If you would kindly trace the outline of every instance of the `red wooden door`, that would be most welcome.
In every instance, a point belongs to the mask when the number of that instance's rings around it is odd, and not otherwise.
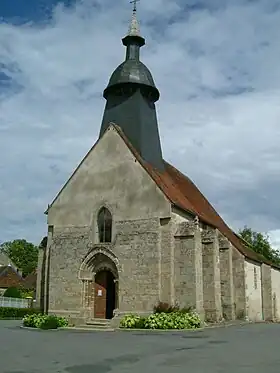
[[[101,271],[96,274],[95,279],[95,292],[94,297],[95,295],[94,304],[94,317],[96,318],[100,318],[105,319],[106,317],[106,308],[107,288],[107,272],[105,271]]]

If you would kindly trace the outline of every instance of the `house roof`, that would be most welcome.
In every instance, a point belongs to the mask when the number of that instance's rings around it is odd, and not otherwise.
[[[0,266],[0,286],[1,288],[5,288],[13,286],[17,286],[22,285],[24,281],[21,275],[17,272],[15,268],[10,265],[3,265],[5,266]]]
[[[236,234],[228,226],[209,202],[190,179],[169,163],[164,160],[165,168],[163,172],[156,169],[142,159],[141,157],[129,142],[125,135],[119,126],[115,125],[114,126],[134,155],[154,180],[158,186],[174,206],[193,215],[198,216],[200,220],[216,228],[247,258],[261,263],[265,263],[278,268],[278,266],[272,263],[259,254],[254,251],[244,244]]]
[[[10,264],[13,268],[17,269],[16,265],[14,264],[8,256],[9,255],[5,254],[3,250],[0,250],[0,268],[2,264],[2,266],[6,266]]]
[[[1,277],[4,273],[9,267],[5,265],[1,266],[0,267],[0,275]]]

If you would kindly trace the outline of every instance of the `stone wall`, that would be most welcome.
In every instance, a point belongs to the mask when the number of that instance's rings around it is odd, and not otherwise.
[[[79,271],[83,258],[89,249],[89,229],[85,227],[69,227],[67,228],[55,228],[52,242],[48,248],[50,260],[49,261],[49,269],[46,284],[48,288],[48,299],[49,311],[55,312],[60,311],[73,311],[80,310],[81,306],[82,283],[78,276]]]
[[[120,265],[119,286],[119,310],[123,312],[148,312],[152,311],[154,306],[160,299],[160,265],[160,252],[161,248],[160,241],[160,224],[159,219],[145,219],[126,221],[122,221],[116,222],[116,228],[117,236],[115,245],[112,249],[118,258]]]
[[[120,312],[150,312],[161,297],[159,284],[160,276],[159,269],[160,247],[160,227],[158,219],[139,219],[141,220],[115,222],[115,241],[111,244],[106,244],[106,249],[117,257],[119,265],[118,282],[119,295],[118,300]],[[85,293],[83,282],[79,275],[83,260],[92,249],[99,246],[91,242],[89,228],[85,227],[55,229],[52,243],[49,248],[50,261],[48,281],[49,311],[53,313],[78,313],[83,314],[85,308],[91,308],[85,314],[89,317],[93,317],[93,288],[94,272],[92,272],[91,281],[87,282],[87,291],[89,299],[86,305],[83,300]]]

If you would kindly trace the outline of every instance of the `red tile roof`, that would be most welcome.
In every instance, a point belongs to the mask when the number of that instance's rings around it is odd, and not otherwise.
[[[154,180],[158,186],[173,205],[200,218],[200,220],[216,228],[247,258],[258,262],[268,264],[278,268],[278,267],[245,245],[227,225],[208,201],[190,179],[170,164],[164,161],[165,165],[165,171],[163,172],[156,169],[151,165],[144,161],[128,140],[119,126],[114,125],[115,128],[140,163],[146,170]]]

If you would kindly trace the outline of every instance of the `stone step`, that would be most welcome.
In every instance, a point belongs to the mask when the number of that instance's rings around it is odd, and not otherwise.
[[[106,319],[90,319],[92,320],[88,320],[85,325],[89,328],[107,329],[110,328],[110,320]]]
[[[109,326],[104,326],[88,324],[84,324],[76,327],[74,329],[80,330],[97,331],[115,331],[114,329]]]

